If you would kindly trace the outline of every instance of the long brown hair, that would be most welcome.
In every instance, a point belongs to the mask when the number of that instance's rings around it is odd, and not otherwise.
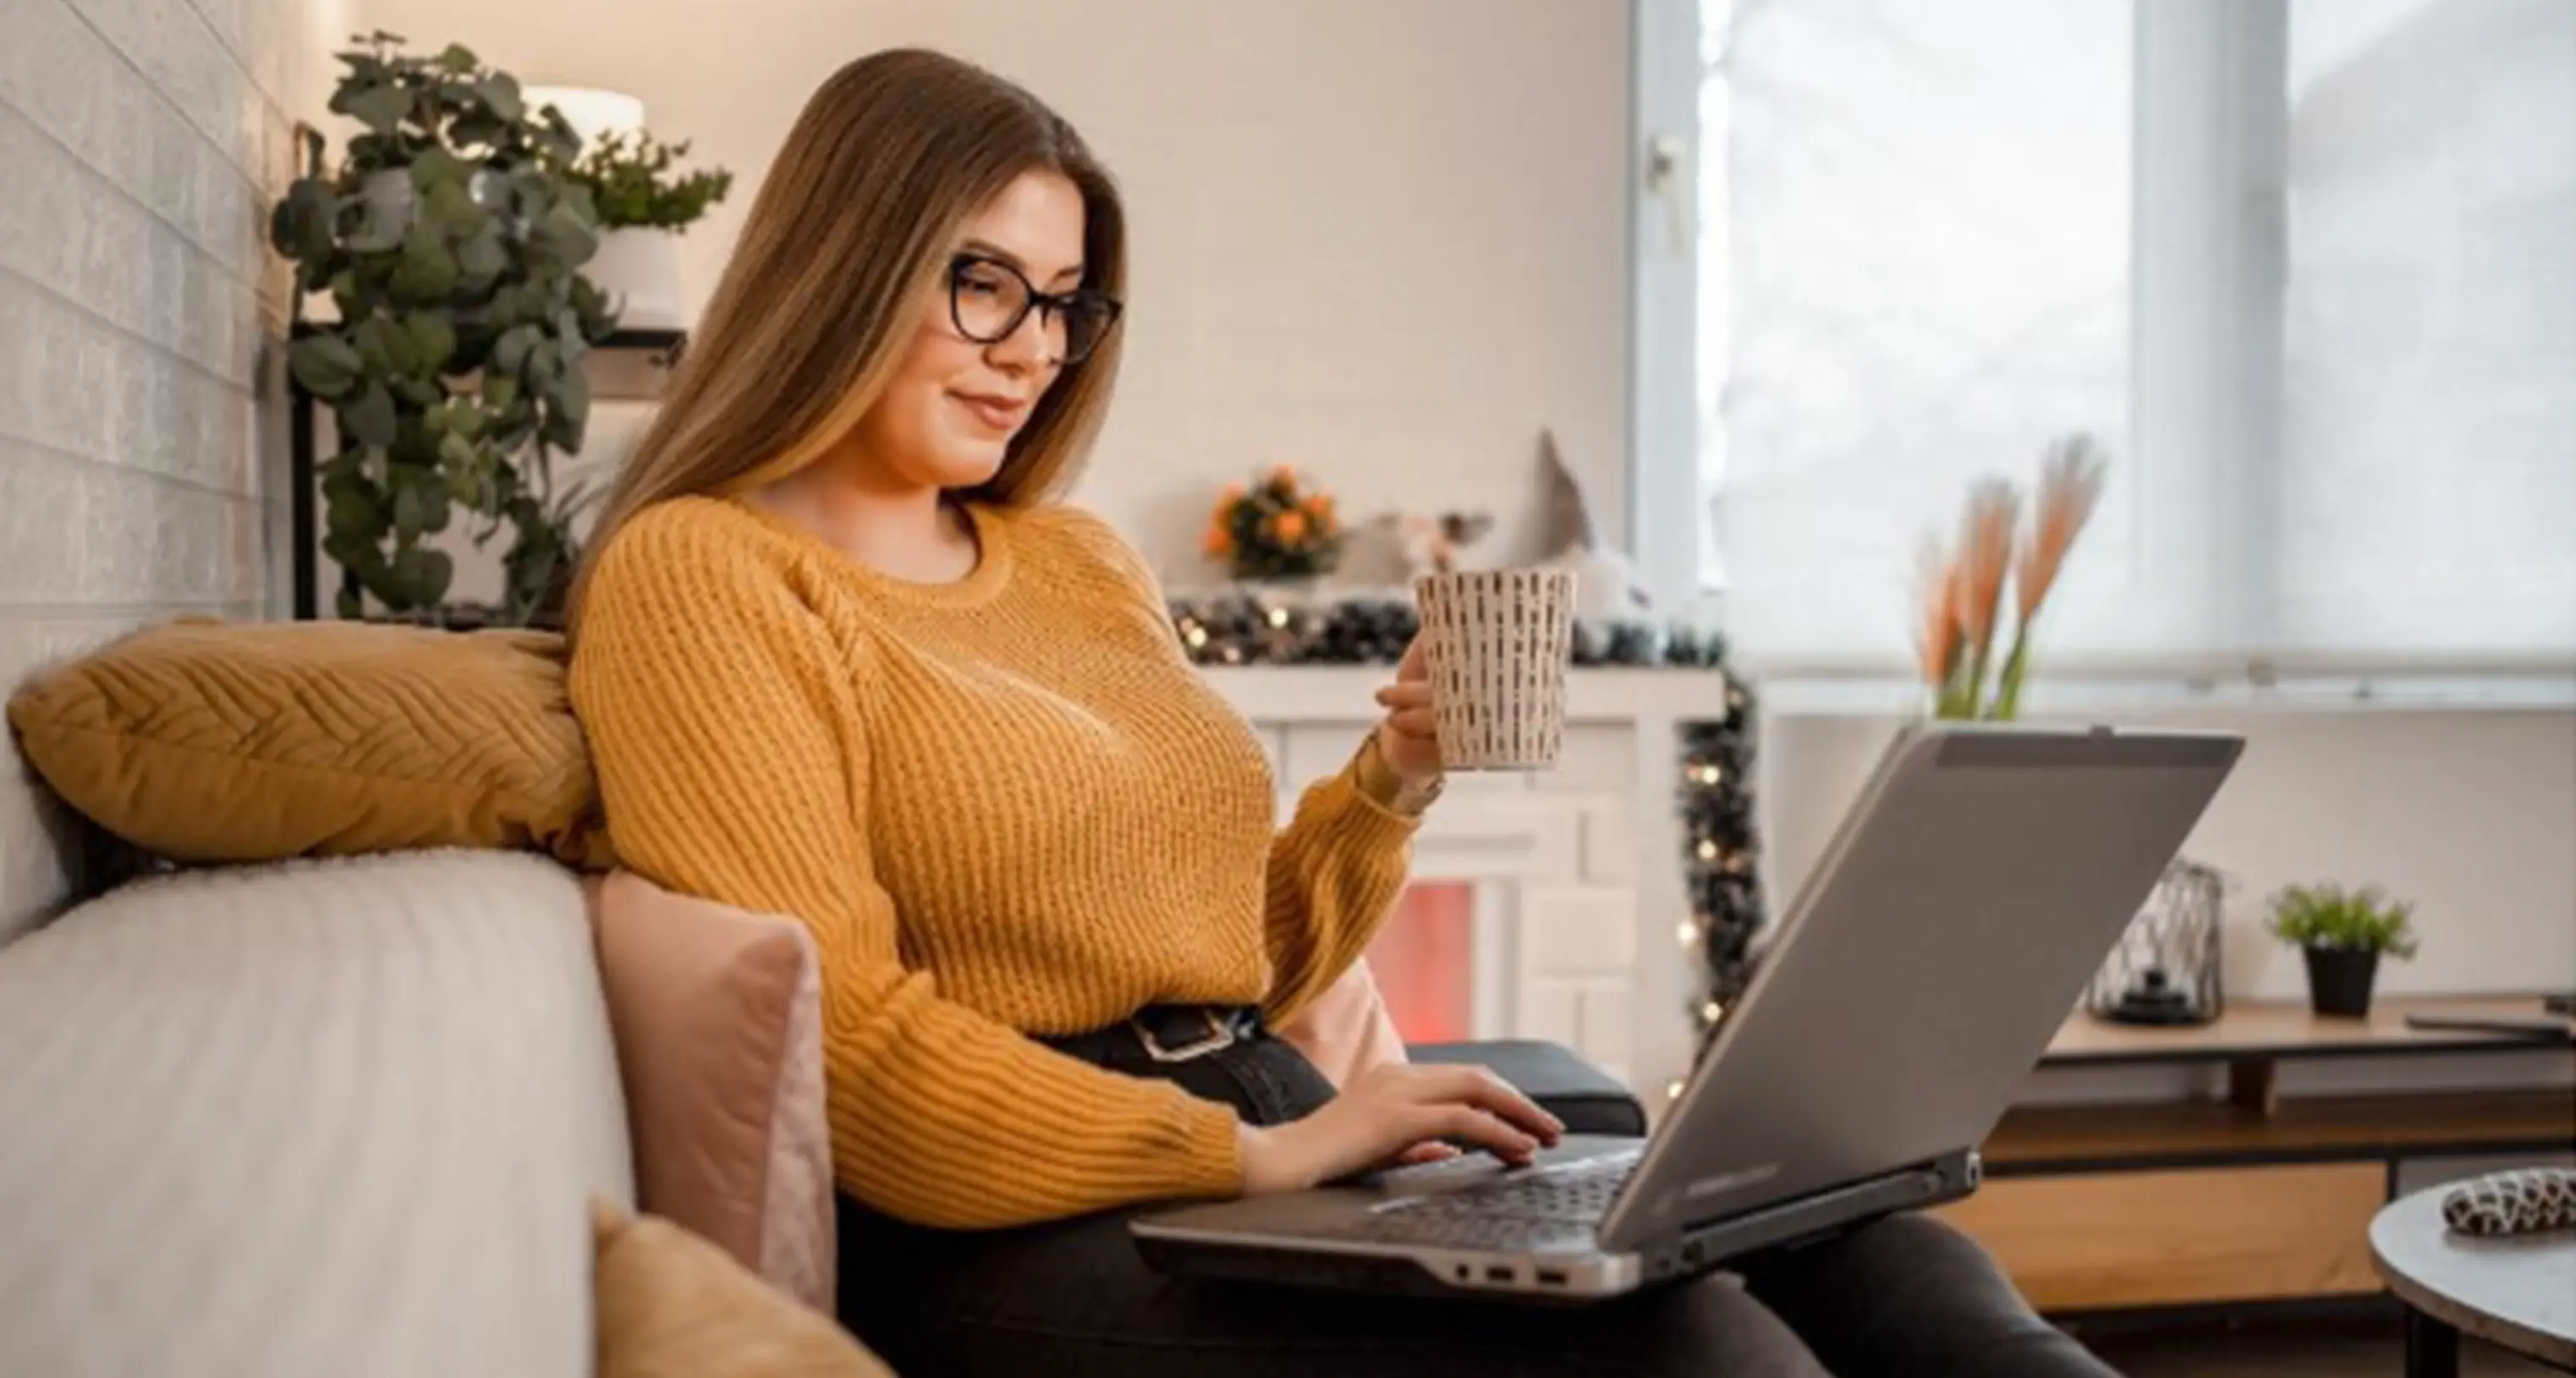
[[[727,268],[694,331],[660,412],[608,493],[588,540],[584,576],[624,523],[652,503],[683,495],[736,491],[804,468],[850,431],[882,393],[910,342],[914,303],[948,266],[947,253],[966,218],[1024,172],[1044,168],[1068,177],[1085,198],[1085,285],[1122,296],[1126,273],[1124,215],[1114,184],[1068,123],[1020,86],[943,53],[905,49],[876,53],[843,66],[809,98],[750,210]],[[1084,361],[1066,367],[1037,404],[994,477],[965,496],[1002,504],[1028,504],[1068,483],[1105,411],[1118,363],[1120,336],[1114,330]]]

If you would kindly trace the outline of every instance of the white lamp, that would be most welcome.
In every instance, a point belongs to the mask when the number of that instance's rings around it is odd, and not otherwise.
[[[679,330],[683,325],[675,233],[647,227],[622,227],[605,230],[593,257],[580,271],[621,304],[619,326],[624,329]],[[645,107],[640,98],[620,92],[578,87],[530,86],[521,93],[530,109],[550,105],[557,109],[586,146],[610,134],[636,134],[645,130]]]
[[[523,103],[531,109],[551,105],[561,113],[585,145],[611,133],[637,133],[645,127],[645,107],[640,98],[620,92],[575,87],[533,86],[522,89]]]

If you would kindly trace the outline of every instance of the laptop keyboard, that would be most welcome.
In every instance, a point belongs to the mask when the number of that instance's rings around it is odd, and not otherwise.
[[[1637,1164],[1638,1154],[1628,1151],[1554,1167],[1495,1177],[1466,1188],[1393,1201],[1335,1233],[1353,1239],[1513,1251],[1589,1243],[1594,1229]]]

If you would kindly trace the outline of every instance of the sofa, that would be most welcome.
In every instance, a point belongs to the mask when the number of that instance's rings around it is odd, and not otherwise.
[[[541,858],[495,852],[437,851],[146,877],[79,906],[0,952],[0,1123],[12,1126],[0,1166],[0,1217],[12,1221],[0,1299],[0,1372],[57,1375],[586,1373],[591,1362],[591,1197],[633,1204],[625,1112],[580,887],[572,873]]]
[[[594,1365],[591,1201],[635,1205],[632,1143],[583,886],[573,870],[537,854],[443,848],[143,875],[78,905],[0,952],[0,1221],[0,1373],[68,1378],[211,1375],[575,1375]],[[1610,1131],[1643,1127],[1634,1099],[1560,1050],[1526,1044],[1424,1048],[1421,1055],[1518,1067],[1568,1120]]]

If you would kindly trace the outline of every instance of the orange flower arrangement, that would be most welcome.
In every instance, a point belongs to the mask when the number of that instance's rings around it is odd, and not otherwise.
[[[1338,559],[1344,534],[1331,495],[1313,486],[1291,466],[1281,464],[1268,469],[1254,484],[1229,484],[1214,504],[1201,549],[1209,558],[1224,560],[1236,579],[1299,577],[1329,573]]]
[[[1921,561],[1916,640],[1919,667],[1941,718],[2015,719],[2028,667],[2032,627],[2074,543],[2098,502],[2108,459],[2089,436],[2075,435],[2053,443],[2044,459],[2028,534],[2015,537],[2021,499],[2016,486],[2002,479],[1983,479],[1971,488],[1957,545],[1950,549],[1927,537]],[[1991,654],[2001,622],[2007,581],[2013,588],[2014,633],[1990,697],[1986,691]]]

